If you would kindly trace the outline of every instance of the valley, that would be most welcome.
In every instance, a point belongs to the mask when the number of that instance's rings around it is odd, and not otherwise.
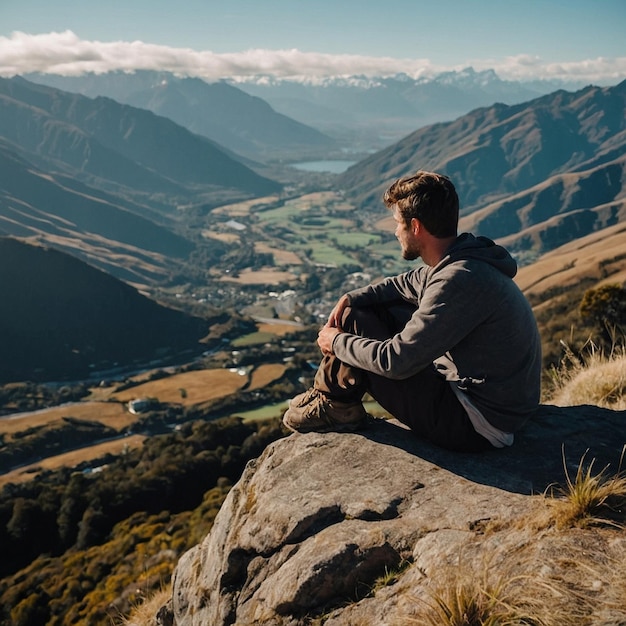
[[[229,85],[213,89],[172,79],[167,89],[154,95],[142,74],[145,89],[129,95],[130,77],[110,82],[126,94],[126,103],[62,91],[17,78],[0,82],[0,103],[7,114],[0,128],[0,290],[0,327],[5,335],[0,368],[0,542],[10,547],[0,584],[0,596],[16,603],[30,597],[25,581],[39,579],[36,571],[71,572],[84,588],[55,589],[58,607],[37,591],[32,610],[63,615],[65,598],[75,614],[106,620],[111,602],[122,613],[133,603],[136,571],[126,565],[138,551],[146,550],[146,587],[153,589],[169,577],[177,555],[206,531],[233,481],[268,442],[285,435],[279,420],[288,399],[310,385],[320,354],[314,339],[337,299],[346,291],[415,266],[400,258],[393,220],[381,201],[382,191],[392,178],[422,167],[450,173],[462,196],[461,229],[491,237],[511,248],[520,268],[515,280],[532,303],[542,334],[545,376],[544,401],[550,398],[549,372],[563,359],[563,341],[576,352],[602,332],[578,310],[586,290],[626,282],[626,168],[623,119],[625,82],[613,88],[587,88],[575,94],[551,93],[525,103],[487,106],[416,130],[377,150],[340,173],[295,168],[290,164],[333,159],[342,153],[330,125],[323,132],[287,120]],[[217,121],[187,117],[184,125],[164,116],[176,96],[182,103],[192,90],[199,101],[184,110],[205,119],[209,101],[253,108],[268,126],[256,137],[259,124],[237,127],[238,115],[222,117],[224,148],[209,134]],[[99,550],[107,571],[84,565]],[[381,407],[369,402],[367,411],[384,417]]]
[[[208,241],[217,240],[252,254],[226,266],[207,268],[205,284],[190,280],[173,288],[154,288],[155,298],[189,312],[229,307],[250,320],[247,333],[221,335],[214,325],[214,347],[188,361],[173,365],[155,363],[135,374],[117,372],[94,374],[90,380],[56,383],[68,387],[80,385],[82,397],[77,402],[44,408],[49,401],[44,399],[36,412],[18,414],[19,401],[13,400],[15,412],[0,418],[0,432],[4,451],[24,441],[25,433],[54,430],[72,420],[97,423],[109,429],[110,444],[104,452],[101,432],[93,432],[94,442],[85,441],[69,455],[58,443],[50,460],[44,457],[53,451],[38,447],[32,454],[43,458],[17,468],[2,462],[1,484],[33,478],[40,472],[70,463],[80,468],[101,458],[122,454],[128,445],[140,446],[145,437],[161,433],[194,418],[211,419],[260,411],[263,416],[279,417],[290,396],[303,388],[320,356],[314,342],[317,327],[322,324],[337,298],[345,291],[388,274],[408,269],[410,265],[398,258],[389,215],[382,214],[377,222],[356,219],[354,209],[340,193],[330,191],[305,194],[282,202],[274,196],[219,207],[206,218],[201,235]],[[619,225],[575,241],[520,269],[516,280],[534,304],[544,339],[545,370],[559,362],[562,340],[582,345],[591,330],[577,314],[578,303],[587,287],[623,282],[626,275],[626,227]],[[147,410],[133,414],[129,410],[130,401],[149,398]],[[40,439],[48,447],[50,439]],[[5,403],[4,414],[11,410]]]

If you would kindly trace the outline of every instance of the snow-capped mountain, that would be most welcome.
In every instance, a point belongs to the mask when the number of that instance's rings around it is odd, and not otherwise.
[[[452,120],[478,107],[490,106],[497,102],[508,104],[520,103],[563,87],[549,82],[528,84],[500,79],[493,70],[477,71],[470,67],[463,70],[413,78],[403,73],[388,77],[345,76],[316,79],[283,79],[267,76],[262,76],[235,83],[240,89],[265,100],[276,110],[292,118],[330,134],[349,129],[356,131],[376,130],[382,143],[389,143],[389,136],[398,138],[429,124]],[[567,86],[576,89],[579,85]]]

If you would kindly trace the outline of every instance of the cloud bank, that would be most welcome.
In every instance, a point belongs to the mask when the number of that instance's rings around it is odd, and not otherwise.
[[[542,80],[576,81],[604,85],[615,84],[626,78],[626,57],[589,59],[584,61],[559,63],[545,62],[538,57],[522,55],[497,59],[470,59],[458,66],[438,66],[425,59],[404,59],[343,54],[307,53],[295,49],[285,50],[269,50],[257,49],[234,53],[218,53],[157,45],[136,41],[101,42],[82,40],[70,30],[34,35],[16,31],[9,37],[0,37],[0,76],[11,76],[38,72],[73,76],[89,73],[105,73],[111,71],[151,70],[172,72],[183,76],[196,77],[211,81],[227,78],[242,80],[260,76],[272,76],[278,79],[313,80],[336,76],[364,75],[369,76],[387,76],[403,73],[414,78],[429,77],[445,71],[460,70],[471,65],[476,70],[494,69],[500,78],[519,81]]]

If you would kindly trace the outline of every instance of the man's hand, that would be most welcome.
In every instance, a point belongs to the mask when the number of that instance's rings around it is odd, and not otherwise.
[[[332,349],[332,344],[336,335],[343,331],[341,327],[341,321],[345,310],[349,305],[349,300],[347,295],[343,295],[339,300],[329,315],[328,320],[324,327],[319,331],[317,343],[324,355],[328,355],[333,354]]]
[[[329,317],[326,326],[341,329],[341,321],[343,314],[344,310],[349,306],[349,301],[347,295],[343,295],[339,300],[329,315]]]
[[[338,334],[342,332],[340,328],[332,327],[327,323],[319,332],[317,342],[321,350],[324,355],[329,355],[333,354],[332,350],[332,346],[334,339]]]

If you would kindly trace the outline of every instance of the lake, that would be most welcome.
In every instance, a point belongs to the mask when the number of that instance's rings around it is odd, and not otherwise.
[[[322,160],[320,161],[313,161],[289,164],[293,167],[300,170],[318,172],[327,172],[335,174],[339,174],[343,172],[353,165],[357,161],[339,160]]]

